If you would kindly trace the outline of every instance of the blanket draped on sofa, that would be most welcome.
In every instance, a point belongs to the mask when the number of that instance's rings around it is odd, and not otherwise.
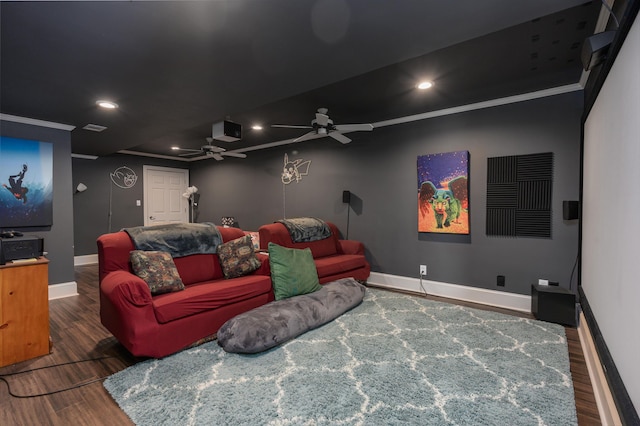
[[[172,223],[150,226],[142,226],[123,229],[131,238],[137,250],[154,251],[162,251],[169,252],[173,258],[182,257],[194,254],[215,254],[217,251],[217,246],[222,243],[222,238],[217,228],[213,223],[206,222],[204,223]]]
[[[311,217],[300,217],[302,218],[284,219],[276,221],[283,224],[289,232],[292,240],[295,243],[316,241],[328,238],[331,234],[331,229],[325,222],[319,219]]]

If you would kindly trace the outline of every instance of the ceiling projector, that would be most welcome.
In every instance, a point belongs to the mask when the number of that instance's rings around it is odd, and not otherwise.
[[[241,139],[242,125],[226,120],[221,122],[213,124],[212,129],[212,138],[219,141],[232,142],[237,141]]]

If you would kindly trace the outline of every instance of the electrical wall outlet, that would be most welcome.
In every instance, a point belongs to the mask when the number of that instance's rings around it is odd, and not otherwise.
[[[549,281],[545,279],[538,279],[538,285],[548,285],[549,283]]]
[[[427,274],[427,265],[420,265],[420,275],[422,276],[426,276]]]
[[[505,276],[503,275],[498,275],[497,278],[497,286],[505,286]]]

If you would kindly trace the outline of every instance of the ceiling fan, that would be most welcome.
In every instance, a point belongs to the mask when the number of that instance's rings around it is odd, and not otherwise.
[[[204,145],[199,149],[177,148],[179,151],[188,151],[178,155],[185,157],[190,157],[198,155],[205,155],[213,158],[218,161],[224,160],[224,156],[239,158],[245,158],[248,156],[246,154],[238,152],[228,151],[224,148],[218,146],[212,145],[213,138],[207,136],[207,145]]]
[[[335,125],[327,114],[328,108],[319,108],[315,115],[315,119],[311,121],[311,126],[293,125],[281,125],[277,124],[270,126],[277,128],[312,129],[311,131],[293,140],[293,142],[298,142],[306,140],[313,139],[320,137],[328,136],[344,144],[351,142],[351,139],[343,135],[342,132],[365,131],[373,131],[373,125],[368,123],[364,124],[347,124]]]

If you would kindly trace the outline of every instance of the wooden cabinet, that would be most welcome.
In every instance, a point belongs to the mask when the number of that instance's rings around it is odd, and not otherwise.
[[[49,353],[49,320],[48,297],[48,259],[41,258],[36,261],[30,262],[19,262],[0,265],[0,367],[47,354]]]

